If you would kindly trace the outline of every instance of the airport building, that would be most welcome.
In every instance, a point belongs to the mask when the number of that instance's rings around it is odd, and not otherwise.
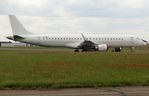
[[[17,42],[13,43],[9,42],[1,42],[0,45],[0,47],[30,47],[32,45],[29,44]]]

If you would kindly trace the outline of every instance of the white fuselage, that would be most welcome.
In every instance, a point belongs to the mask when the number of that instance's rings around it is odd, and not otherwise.
[[[21,35],[19,36],[26,38],[20,41],[23,42],[30,43],[32,44],[44,46],[60,46],[65,47],[76,48],[84,41],[83,37],[79,34],[73,35],[75,34],[71,35],[67,34],[56,35],[50,34],[52,35]],[[86,39],[91,41],[98,45],[102,44],[106,44],[109,47],[129,47],[142,46],[147,44],[144,42],[139,38],[127,35],[126,36],[124,35],[85,35],[85,37]]]

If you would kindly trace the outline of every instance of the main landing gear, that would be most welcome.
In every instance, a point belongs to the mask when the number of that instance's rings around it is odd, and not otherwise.
[[[74,52],[79,52],[79,49],[75,49]]]
[[[115,52],[121,52],[122,50],[121,46],[120,48],[115,48]]]

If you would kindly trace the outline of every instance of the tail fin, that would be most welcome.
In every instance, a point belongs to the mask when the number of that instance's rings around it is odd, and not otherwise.
[[[17,16],[11,15],[9,15],[9,18],[12,29],[13,35],[24,35],[33,34],[29,32],[28,32],[20,22],[16,17]]]

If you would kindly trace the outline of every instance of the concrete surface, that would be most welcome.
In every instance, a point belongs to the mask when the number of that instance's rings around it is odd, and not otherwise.
[[[100,88],[96,89],[92,88],[82,88],[66,89],[61,89],[45,90],[0,90],[0,96],[149,96],[149,87],[122,87],[108,88],[104,87],[106,88]]]

